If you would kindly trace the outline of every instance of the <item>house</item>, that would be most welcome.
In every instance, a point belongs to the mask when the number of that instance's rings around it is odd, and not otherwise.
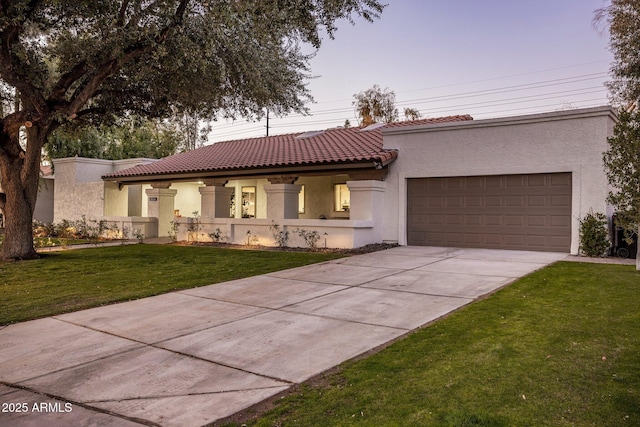
[[[159,160],[135,159],[126,164],[86,159],[63,159],[56,161],[56,180],[85,169],[84,182],[73,184],[74,178],[56,187],[56,220],[79,210],[77,205],[91,206],[91,215],[102,215],[123,227],[139,227],[147,237],[176,233],[179,240],[191,239],[274,245],[277,231],[289,231],[289,246],[306,246],[298,231],[318,232],[320,246],[351,248],[379,242],[396,242],[402,244],[545,250],[577,253],[579,245],[579,220],[590,211],[611,213],[605,201],[609,188],[602,164],[602,156],[617,119],[615,112],[607,106],[477,121],[468,116],[454,116],[357,128],[345,128],[222,142]],[[76,199],[68,198],[58,208],[59,197],[73,187]],[[98,182],[97,173],[103,178],[102,187]]]

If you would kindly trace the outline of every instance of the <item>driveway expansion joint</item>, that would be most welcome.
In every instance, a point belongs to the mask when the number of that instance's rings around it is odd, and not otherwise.
[[[131,338],[121,336],[109,332],[96,329],[84,325],[80,325],[64,320],[56,319],[73,325],[82,327],[91,330],[134,342],[142,346],[94,359],[74,366],[62,368],[59,370],[50,372],[46,374],[21,381],[21,382],[30,381],[37,378],[66,370],[73,369],[112,357],[112,356],[134,351],[147,347],[169,352],[177,355],[190,358],[236,370],[268,379],[281,382],[291,386],[293,382],[283,379],[245,370],[241,368],[203,358],[187,353],[178,351],[163,347],[159,344],[175,339],[191,335],[192,334],[214,328],[221,325],[212,326],[198,331],[194,331],[178,336],[169,338],[153,343],[147,343]],[[265,310],[262,314],[269,312]],[[233,321],[229,321],[227,323],[233,323]]]
[[[178,397],[199,396],[217,395],[235,393],[241,393],[250,391],[263,390],[282,389],[285,385],[273,385],[275,386],[255,387],[244,389],[220,390],[221,391],[201,392],[180,394],[168,395],[160,395],[138,396],[113,399],[92,400],[88,400],[83,403],[87,404],[94,404],[116,402],[144,400],[152,400]],[[295,385],[291,383],[286,385],[287,386]]]

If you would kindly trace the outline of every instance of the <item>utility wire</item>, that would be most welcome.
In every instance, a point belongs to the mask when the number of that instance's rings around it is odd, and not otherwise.
[[[412,106],[422,113],[426,112],[439,114],[444,112],[455,111],[462,114],[461,109],[474,108],[478,110],[474,112],[475,116],[501,113],[509,110],[486,112],[480,112],[479,110],[490,108],[497,106],[562,98],[566,96],[580,96],[598,93],[597,86],[592,86],[574,89],[547,92],[538,94],[471,103],[459,104],[450,107],[445,105],[433,108],[424,105],[438,103],[444,104],[463,99],[492,96],[562,86],[568,86],[595,80],[599,80],[607,76],[607,72],[600,72],[568,77],[545,80],[536,82],[442,95],[404,100],[396,103],[397,107]],[[345,119],[356,120],[354,108],[350,107],[311,111],[310,115],[294,114],[281,118],[270,118],[270,128],[274,129],[288,127],[292,128],[305,126],[310,127],[325,125],[341,125]],[[217,139],[223,139],[240,135],[245,135],[256,132],[256,136],[264,136],[264,125],[256,125],[261,122],[234,122],[225,124],[214,125],[214,132],[212,136]],[[586,102],[598,101],[598,99],[580,100],[568,99],[567,102],[581,106]],[[606,103],[606,90],[602,87],[603,96],[599,104]],[[335,116],[316,120],[312,118],[320,116]],[[312,120],[297,121],[297,119],[311,118]],[[496,80],[500,78],[484,79],[484,81]],[[524,109],[537,109],[536,105]],[[404,93],[418,91],[418,90],[404,91]],[[465,84],[461,83],[448,86],[454,86]],[[282,123],[282,121],[292,121],[289,123]],[[262,135],[258,134],[261,129]]]

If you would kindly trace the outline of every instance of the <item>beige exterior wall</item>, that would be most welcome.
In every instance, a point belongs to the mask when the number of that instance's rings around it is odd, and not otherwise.
[[[602,154],[607,148],[607,137],[612,134],[616,118],[610,107],[594,108],[526,116],[394,129],[383,131],[385,148],[399,149],[399,157],[392,165],[388,176],[384,207],[385,213],[384,239],[406,244],[406,221],[407,195],[406,182],[407,178],[565,172],[572,172],[572,234],[571,253],[577,253],[579,245],[579,219],[590,211],[607,213],[606,197],[609,189],[602,163]]]
[[[80,158],[66,158],[54,160],[56,182],[55,189],[54,222],[59,222],[64,219],[71,220],[79,220],[84,214],[88,220],[99,217],[104,216],[104,207],[105,187],[100,177],[113,171],[112,161]],[[117,199],[117,194],[111,199]]]
[[[300,177],[295,184],[304,185],[304,212],[299,214],[299,218],[304,219],[318,219],[322,216],[330,219],[332,208],[331,177]]]
[[[193,217],[193,212],[198,211],[199,216],[201,213],[201,202],[200,195],[198,188],[203,187],[204,184],[197,182],[186,182],[184,183],[174,183],[168,188],[177,190],[177,192],[174,203],[175,209],[179,211],[181,216],[186,217]]]
[[[116,182],[103,182],[101,176],[139,164],[153,162],[153,159],[130,159],[114,161],[73,157],[54,160],[55,180],[53,222],[59,222],[64,219],[71,220],[80,219],[83,215],[88,219],[93,219],[105,216],[127,216],[129,192],[126,186],[119,188]]]
[[[304,230],[308,232],[317,231],[319,238],[316,247],[342,248],[354,248],[377,242],[371,238],[375,233],[373,220],[311,220],[289,219],[272,220],[268,219],[213,218],[201,218],[199,231],[197,237],[188,231],[193,222],[193,218],[178,218],[178,225],[177,241],[195,241],[208,242],[212,241],[211,234],[219,230],[220,234],[220,242],[247,245],[278,246],[270,226],[278,225],[280,230],[289,232],[288,247],[306,247],[307,245],[303,238],[297,234],[297,230]]]
[[[38,195],[34,212],[34,220],[44,223],[50,223],[53,221],[54,207],[54,201],[55,181],[52,175],[39,179]]]
[[[350,214],[343,212],[336,212],[334,209],[334,197],[333,188],[334,184],[346,184],[349,178],[345,175],[339,175],[336,176],[302,177],[297,180],[296,184],[305,185],[305,212],[300,214],[298,218],[305,219],[318,219],[322,216],[328,219],[348,219]]]

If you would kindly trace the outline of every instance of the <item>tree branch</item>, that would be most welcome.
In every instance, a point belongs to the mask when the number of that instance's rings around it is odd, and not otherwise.
[[[51,94],[50,98],[54,100],[63,100],[66,93],[73,83],[77,81],[81,77],[88,71],[87,64],[86,60],[77,64],[68,72],[62,75],[54,87]]]
[[[31,84],[27,78],[19,75],[15,70],[17,68],[27,68],[28,64],[16,63],[18,60],[11,54],[15,47],[19,42],[19,37],[23,27],[13,25],[0,32],[0,75],[5,82],[17,89],[23,99],[28,99],[35,110],[39,115],[43,115],[47,109],[46,102],[41,92],[35,86]],[[32,120],[37,120],[37,117],[33,117]]]
[[[74,118],[78,112],[95,94],[100,87],[108,78],[114,74],[125,64],[149,52],[166,41],[171,33],[171,31],[182,24],[184,16],[189,0],[182,0],[179,4],[172,20],[154,39],[154,43],[146,44],[136,44],[125,50],[125,54],[119,58],[114,58],[104,63],[87,83],[76,95],[69,105],[67,114],[70,118]]]
[[[130,3],[130,0],[124,0],[120,9],[118,19],[116,25],[121,28],[124,27],[125,23],[126,11]]]
[[[189,0],[182,0],[179,4],[175,13],[174,16],[173,22],[163,29],[160,33],[156,38],[156,43],[160,44],[164,43],[173,29],[181,25],[183,21],[184,16]]]

